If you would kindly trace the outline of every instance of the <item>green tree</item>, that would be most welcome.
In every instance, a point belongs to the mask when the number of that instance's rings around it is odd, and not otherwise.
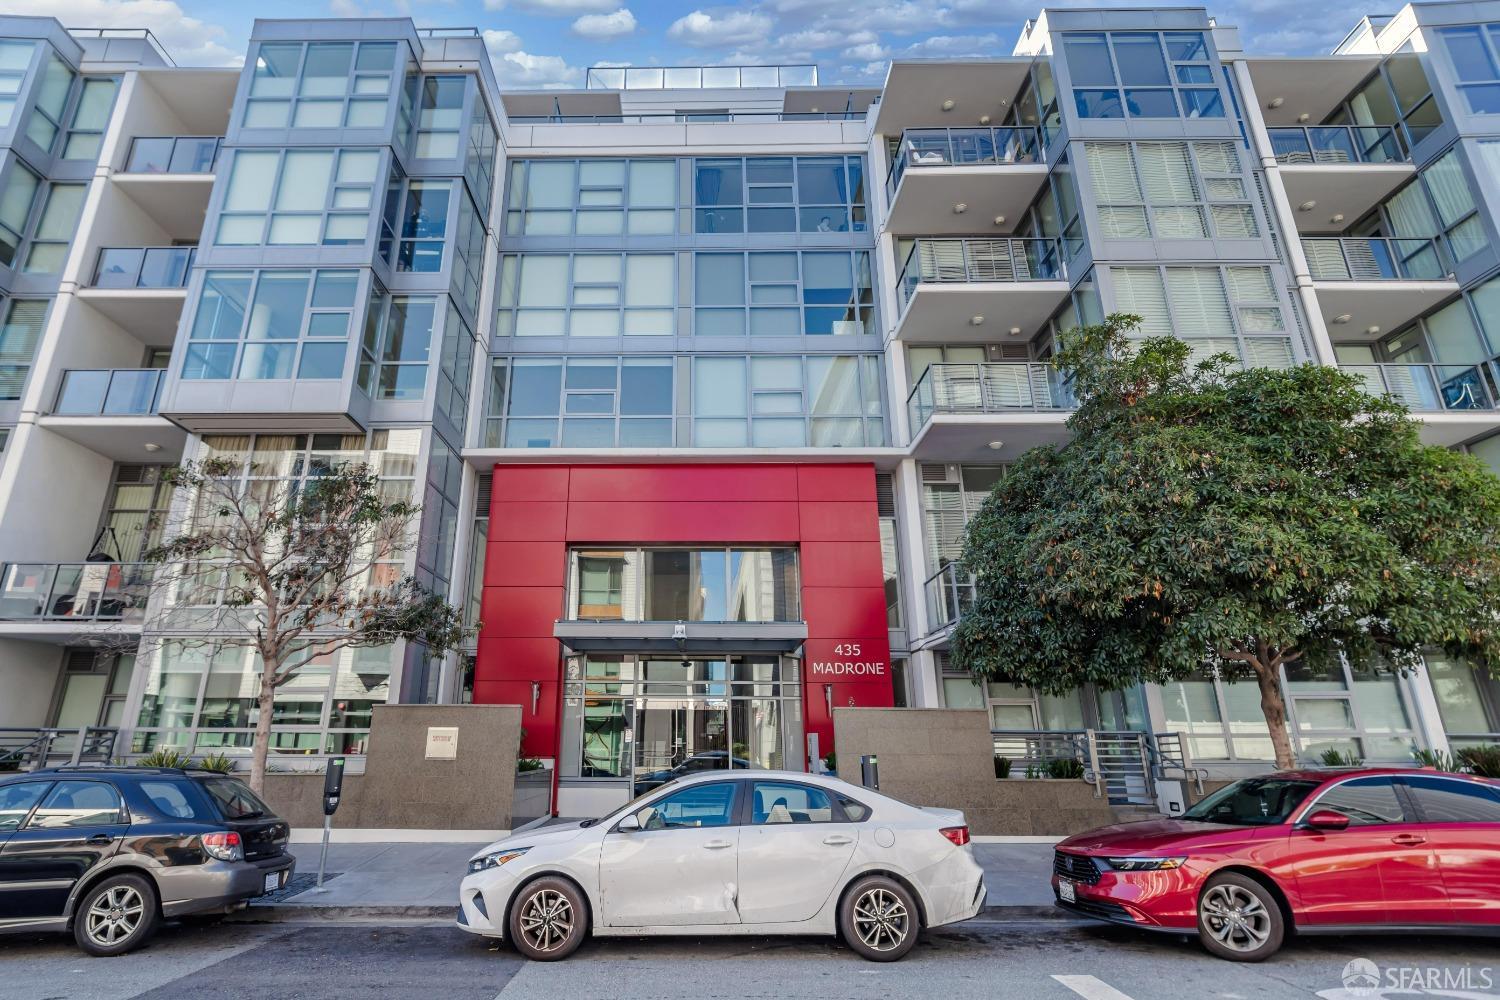
[[[284,480],[243,480],[238,460],[213,458],[176,467],[168,476],[178,491],[179,515],[167,528],[164,541],[144,556],[157,567],[160,631],[175,640],[254,648],[262,667],[259,680],[250,784],[258,793],[263,789],[276,689],[293,678],[304,665],[344,648],[381,646],[404,640],[423,644],[429,656],[441,657],[465,637],[460,611],[407,576],[387,582],[382,566],[409,551],[418,507],[383,496],[379,479],[367,465],[352,464],[299,484]]]
[[[1254,678],[1279,767],[1295,766],[1277,669],[1298,660],[1315,668],[1342,654],[1358,664],[1373,656],[1404,672],[1419,663],[1423,647],[1438,647],[1491,668],[1500,661],[1500,481],[1472,456],[1421,443],[1418,425],[1395,400],[1368,395],[1357,377],[1327,366],[1243,370],[1228,355],[1194,363],[1188,345],[1174,338],[1127,339],[1138,317],[1115,315],[1067,336],[1056,362],[1070,376],[1081,405],[1068,422],[1073,437],[1063,446],[1032,449],[1014,464],[968,527],[962,562],[978,577],[975,605],[959,622],[952,641],[955,661],[982,679],[1004,679],[1060,694],[1089,681],[1108,690],[1142,682],[1168,683],[1210,666],[1226,679]]]

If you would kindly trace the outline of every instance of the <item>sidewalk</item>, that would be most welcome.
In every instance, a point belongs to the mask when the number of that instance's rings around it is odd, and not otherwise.
[[[447,918],[453,915],[458,887],[469,859],[483,844],[370,843],[329,845],[326,872],[338,874],[326,880],[322,890],[308,889],[282,899],[271,898],[254,902],[240,919],[259,920],[291,920],[325,918]],[[1049,844],[974,844],[975,859],[984,867],[987,892],[985,909],[990,916],[1030,917],[1051,916],[1055,914],[1050,884],[1052,848]],[[297,844],[290,849],[297,859],[297,883],[312,882],[317,872],[320,847],[316,844]]]

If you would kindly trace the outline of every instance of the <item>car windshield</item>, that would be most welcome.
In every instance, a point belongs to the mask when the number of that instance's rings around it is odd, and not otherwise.
[[[1318,785],[1315,781],[1271,776],[1242,779],[1214,792],[1183,814],[1185,820],[1244,826],[1274,825],[1284,822]]]
[[[581,826],[586,828],[604,820],[612,821],[636,810],[638,804],[648,797],[654,797],[665,788],[677,782],[677,778],[673,777],[640,793],[613,813],[599,819],[590,819],[583,822]]]
[[[249,819],[269,815],[271,810],[250,788],[237,779],[224,777],[205,778],[201,783],[221,809],[227,820]]]

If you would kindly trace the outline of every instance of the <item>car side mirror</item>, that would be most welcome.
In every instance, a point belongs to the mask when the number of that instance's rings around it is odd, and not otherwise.
[[[631,813],[626,815],[620,819],[616,825],[616,830],[620,832],[625,832],[640,831],[641,825],[636,814]]]
[[[1331,832],[1342,831],[1350,825],[1350,817],[1340,812],[1330,809],[1317,809],[1302,821],[1301,825],[1306,828],[1319,831]]]

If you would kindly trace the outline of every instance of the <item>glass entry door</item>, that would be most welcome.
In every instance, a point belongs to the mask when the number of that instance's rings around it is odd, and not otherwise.
[[[732,762],[729,751],[727,703],[722,700],[643,697],[635,700],[633,773],[635,794],[639,794],[682,774],[749,765],[742,760]]]

